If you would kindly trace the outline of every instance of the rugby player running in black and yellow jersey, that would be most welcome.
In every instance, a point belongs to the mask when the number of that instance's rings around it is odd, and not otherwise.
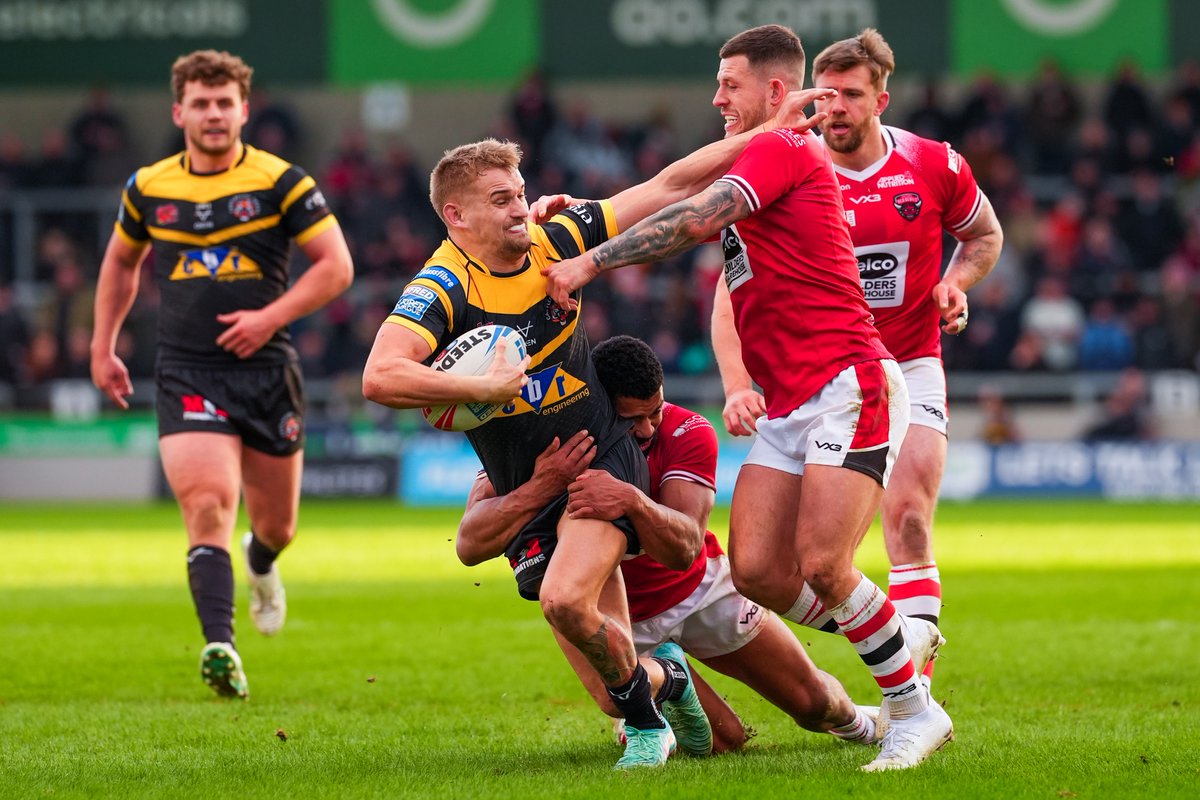
[[[512,143],[487,140],[448,151],[431,174],[431,199],[450,235],[408,286],[377,336],[364,373],[364,394],[372,400],[398,409],[451,402],[506,403],[496,417],[467,435],[501,501],[532,477],[537,457],[548,448],[586,430],[596,453],[591,466],[648,490],[647,463],[596,378],[585,333],[576,310],[566,310],[548,298],[541,268],[589,249],[724,172],[751,136],[747,134],[717,142],[668,167],[659,176],[606,200],[578,203],[541,225],[532,224],[519,169],[520,150]],[[699,730],[680,730],[681,739],[696,741],[712,737],[685,664],[668,658],[637,658],[626,607],[602,613],[600,595],[624,555],[641,552],[635,528],[626,517],[613,522],[565,516],[566,493],[536,512],[506,548],[522,597],[538,600],[550,626],[582,653],[627,721],[627,746],[618,768],[662,765],[675,746],[675,736],[653,701],[684,707],[686,724]],[[508,325],[524,335],[529,356],[515,368],[498,354],[486,375],[465,377],[431,369],[431,356],[461,333],[490,322]],[[802,107],[820,93],[798,93],[788,122],[802,122]]]
[[[128,371],[115,351],[118,333],[137,292],[141,265],[147,256],[161,297],[156,366],[156,399],[161,459],[167,480],[180,506],[188,537],[187,569],[192,596],[207,644],[201,655],[202,679],[221,696],[248,697],[248,685],[233,639],[234,580],[229,551],[241,493],[253,529],[242,540],[251,588],[251,617],[262,634],[272,635],[282,627],[286,613],[285,594],[273,561],[295,535],[302,467],[304,395],[298,360],[286,326],[323,306],[351,285],[353,268],[341,230],[312,178],[300,168],[240,141],[247,116],[252,69],[231,53],[203,50],[178,58],[172,68],[173,122],[184,131],[186,150],[135,172],[125,187],[115,229],[101,263],[90,361],[93,381],[121,409],[133,391]],[[291,239],[301,247],[312,265],[289,287],[288,259]]]

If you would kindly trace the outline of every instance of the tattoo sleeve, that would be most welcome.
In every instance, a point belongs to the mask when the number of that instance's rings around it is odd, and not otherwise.
[[[746,199],[738,189],[728,182],[718,181],[699,194],[675,204],[642,221],[591,251],[593,262],[601,271],[631,264],[660,260],[684,251],[701,242],[724,227],[748,216],[750,209]]]
[[[636,656],[631,663],[619,663],[620,659],[614,653],[632,652],[632,642],[627,635],[623,635],[621,626],[607,616],[596,632],[582,643],[576,643],[581,652],[596,670],[605,684],[611,686],[618,685],[628,680],[637,665]]]

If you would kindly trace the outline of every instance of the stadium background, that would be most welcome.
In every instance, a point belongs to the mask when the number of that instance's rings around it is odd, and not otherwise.
[[[1200,41],[1200,3],[1172,0],[601,0],[585,4],[537,0],[0,0],[0,497],[145,498],[161,494],[151,403],[156,292],[145,280],[120,345],[135,377],[135,413],[119,415],[104,408],[87,378],[92,288],[122,183],[134,168],[179,149],[169,117],[168,69],[175,55],[203,46],[237,51],[257,69],[247,139],[296,161],[317,176],[352,241],[358,278],[347,296],[294,327],[313,400],[305,494],[399,496],[409,503],[454,503],[462,496],[476,465],[460,437],[425,433],[417,414],[370,407],[359,396],[361,367],[380,320],[442,235],[426,199],[427,172],[444,148],[491,134],[520,140],[531,195],[567,190],[578,196],[603,197],[721,134],[711,100],[716,47],[733,32],[768,20],[789,24],[801,34],[811,59],[826,43],[877,25],[896,50],[898,68],[885,121],[951,142],[967,157],[1005,224],[1006,247],[993,276],[972,292],[972,322],[965,337],[946,341],[953,423],[945,495],[1063,494],[1120,497],[1200,498]],[[594,341],[611,332],[634,332],[652,343],[668,368],[668,397],[719,413],[720,392],[707,343],[708,302],[721,265],[718,253],[702,248],[651,270],[623,269],[587,292],[586,320]],[[743,443],[723,441],[722,498],[727,498]]]

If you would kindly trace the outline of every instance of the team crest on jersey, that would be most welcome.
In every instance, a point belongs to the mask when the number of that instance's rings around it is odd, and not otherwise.
[[[155,220],[157,225],[162,226],[171,225],[177,223],[179,219],[179,209],[175,204],[170,203],[158,205],[155,211]]]
[[[257,264],[234,247],[224,246],[188,250],[181,252],[169,280],[184,280],[196,278],[209,278],[214,280],[227,281],[245,279],[260,279],[264,276]]]
[[[565,325],[570,314],[551,299],[548,296],[545,301],[546,307],[545,315],[548,321],[561,325]]]
[[[915,192],[904,192],[894,196],[893,201],[894,206],[901,216],[908,221],[912,221],[916,219],[920,212],[923,202],[921,196]]]
[[[254,196],[247,194],[237,195],[230,199],[228,206],[230,214],[243,223],[259,215],[261,208],[259,201]]]

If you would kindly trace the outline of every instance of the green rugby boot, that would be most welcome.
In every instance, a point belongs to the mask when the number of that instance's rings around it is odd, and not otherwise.
[[[645,767],[659,767],[665,764],[668,758],[676,749],[676,740],[672,730],[669,726],[659,729],[650,729],[642,730],[626,725],[625,730],[626,741],[624,754],[613,769],[624,770]]]
[[[215,642],[207,644],[201,655],[201,674],[203,681],[220,696],[229,697],[248,698],[248,683],[238,654],[230,643]]]
[[[675,732],[682,751],[692,757],[703,757],[711,754],[713,741],[711,725],[702,707],[692,681],[690,669],[685,655],[680,646],[673,642],[665,642],[655,649],[653,656],[675,662],[681,665],[687,676],[687,684],[682,696],[677,701],[667,701],[662,704],[664,714]]]

